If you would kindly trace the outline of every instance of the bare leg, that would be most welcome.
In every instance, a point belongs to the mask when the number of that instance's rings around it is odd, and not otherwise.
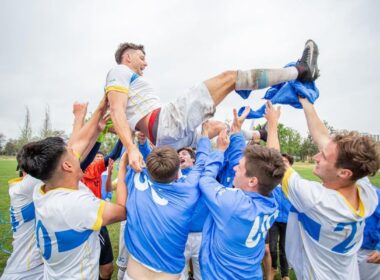
[[[265,88],[274,85],[288,81],[297,79],[298,73],[297,69],[294,67],[287,67],[289,68],[275,69],[256,69],[245,71],[226,71],[204,82],[210,93],[216,107],[232,90],[252,90]]]
[[[272,265],[272,261],[269,248],[269,244],[265,244],[265,252],[263,260],[264,275],[264,279],[267,280],[271,280],[272,278],[271,272]]]

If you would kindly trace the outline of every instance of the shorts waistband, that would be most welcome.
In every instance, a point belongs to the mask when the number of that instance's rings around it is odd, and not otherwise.
[[[155,145],[156,144],[156,140],[158,124],[159,116],[161,109],[162,108],[158,108],[151,112],[151,114],[148,123],[148,137],[151,142]]]

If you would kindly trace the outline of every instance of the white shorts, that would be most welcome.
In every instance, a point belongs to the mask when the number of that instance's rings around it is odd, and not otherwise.
[[[125,242],[124,235],[126,223],[126,221],[122,221],[120,224],[119,244],[119,252],[118,257],[116,263],[118,267],[125,268],[127,267],[129,253],[126,247]]]
[[[25,272],[11,273],[4,273],[0,278],[2,280],[42,280],[44,277],[44,265],[42,264],[29,270]]]
[[[215,107],[214,102],[207,88],[204,83],[202,83],[189,89],[187,93],[181,96],[174,101],[164,105],[161,109],[158,122],[156,146],[170,146],[176,149],[188,146],[196,146],[198,138],[196,130],[204,121],[212,117],[215,112]]]
[[[375,280],[380,279],[380,264],[367,263],[367,260],[368,256],[372,251],[373,250],[360,249],[358,253],[357,252],[359,271],[360,275],[360,279],[365,280]]]
[[[184,254],[185,256],[185,266],[181,274],[181,276],[180,280],[187,280],[189,276],[188,274],[189,270],[189,263],[190,259],[192,260],[193,274],[193,278],[194,280],[198,280],[202,279],[201,276],[199,262],[199,256],[202,238],[202,232],[190,232],[187,241]]]

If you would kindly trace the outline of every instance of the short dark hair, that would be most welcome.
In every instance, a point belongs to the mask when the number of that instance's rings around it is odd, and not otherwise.
[[[337,146],[337,151],[338,153],[335,165],[338,168],[343,168],[351,170],[352,174],[351,181],[355,181],[368,175],[373,176],[376,174],[380,167],[380,143],[368,136],[362,136],[355,132],[343,132],[333,136],[332,140]]]
[[[179,169],[180,163],[178,155],[175,149],[168,147],[160,147],[158,148],[154,148],[147,158],[147,163],[146,161],[148,171],[150,175],[153,180],[162,183],[169,183],[175,180]]]
[[[274,149],[269,148],[258,145],[248,145],[245,150],[244,154],[246,161],[245,165],[247,177],[256,177],[258,180],[258,192],[263,195],[269,195],[271,192],[281,181],[285,172],[285,165],[282,158],[280,152]]]
[[[59,137],[48,137],[46,139],[34,142],[29,143],[23,146],[17,156],[17,160],[20,167],[23,171],[40,180],[45,181],[51,179],[55,170],[56,169],[63,154],[67,152],[65,143],[63,139]]]
[[[121,64],[122,58],[123,55],[126,50],[131,49],[136,50],[140,50],[145,54],[144,46],[143,45],[133,44],[135,43],[130,43],[126,42],[128,43],[121,43],[115,53],[115,59],[118,64]]]
[[[293,156],[290,155],[286,153],[283,153],[281,154],[283,158],[284,157],[289,161],[290,165],[293,165],[294,161],[294,160]]]
[[[182,148],[181,148],[177,150],[177,154],[178,154],[182,151],[187,151],[189,154],[191,158],[195,160],[196,158],[195,151],[190,147],[184,147]]]

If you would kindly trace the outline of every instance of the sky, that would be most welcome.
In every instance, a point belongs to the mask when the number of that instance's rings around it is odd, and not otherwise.
[[[148,66],[143,76],[152,84],[163,103],[173,101],[175,97],[185,93],[186,89],[226,70],[265,68],[280,68],[289,62],[297,60],[302,54],[304,43],[311,38],[318,44],[320,54],[318,63],[321,75],[316,83],[320,91],[320,96],[315,105],[320,117],[337,129],[346,129],[380,135],[379,77],[380,53],[380,1],[331,0],[305,1],[298,0],[264,1],[249,0],[245,1],[208,0],[179,1],[161,0],[117,1],[36,0],[30,1],[2,0],[0,6],[0,131],[8,138],[17,138],[24,121],[26,106],[30,109],[33,133],[38,134],[42,126],[46,106],[49,106],[53,128],[70,132],[73,121],[72,106],[74,101],[89,102],[89,111],[93,111],[103,94],[106,74],[115,65],[114,53],[121,42],[132,42],[145,45]],[[217,107],[216,118],[223,120],[232,118],[232,109],[247,105],[257,110],[263,103],[264,89],[251,94],[249,99],[243,100],[233,92]],[[287,126],[296,129],[304,136],[308,133],[303,111],[283,105],[280,122]]]

